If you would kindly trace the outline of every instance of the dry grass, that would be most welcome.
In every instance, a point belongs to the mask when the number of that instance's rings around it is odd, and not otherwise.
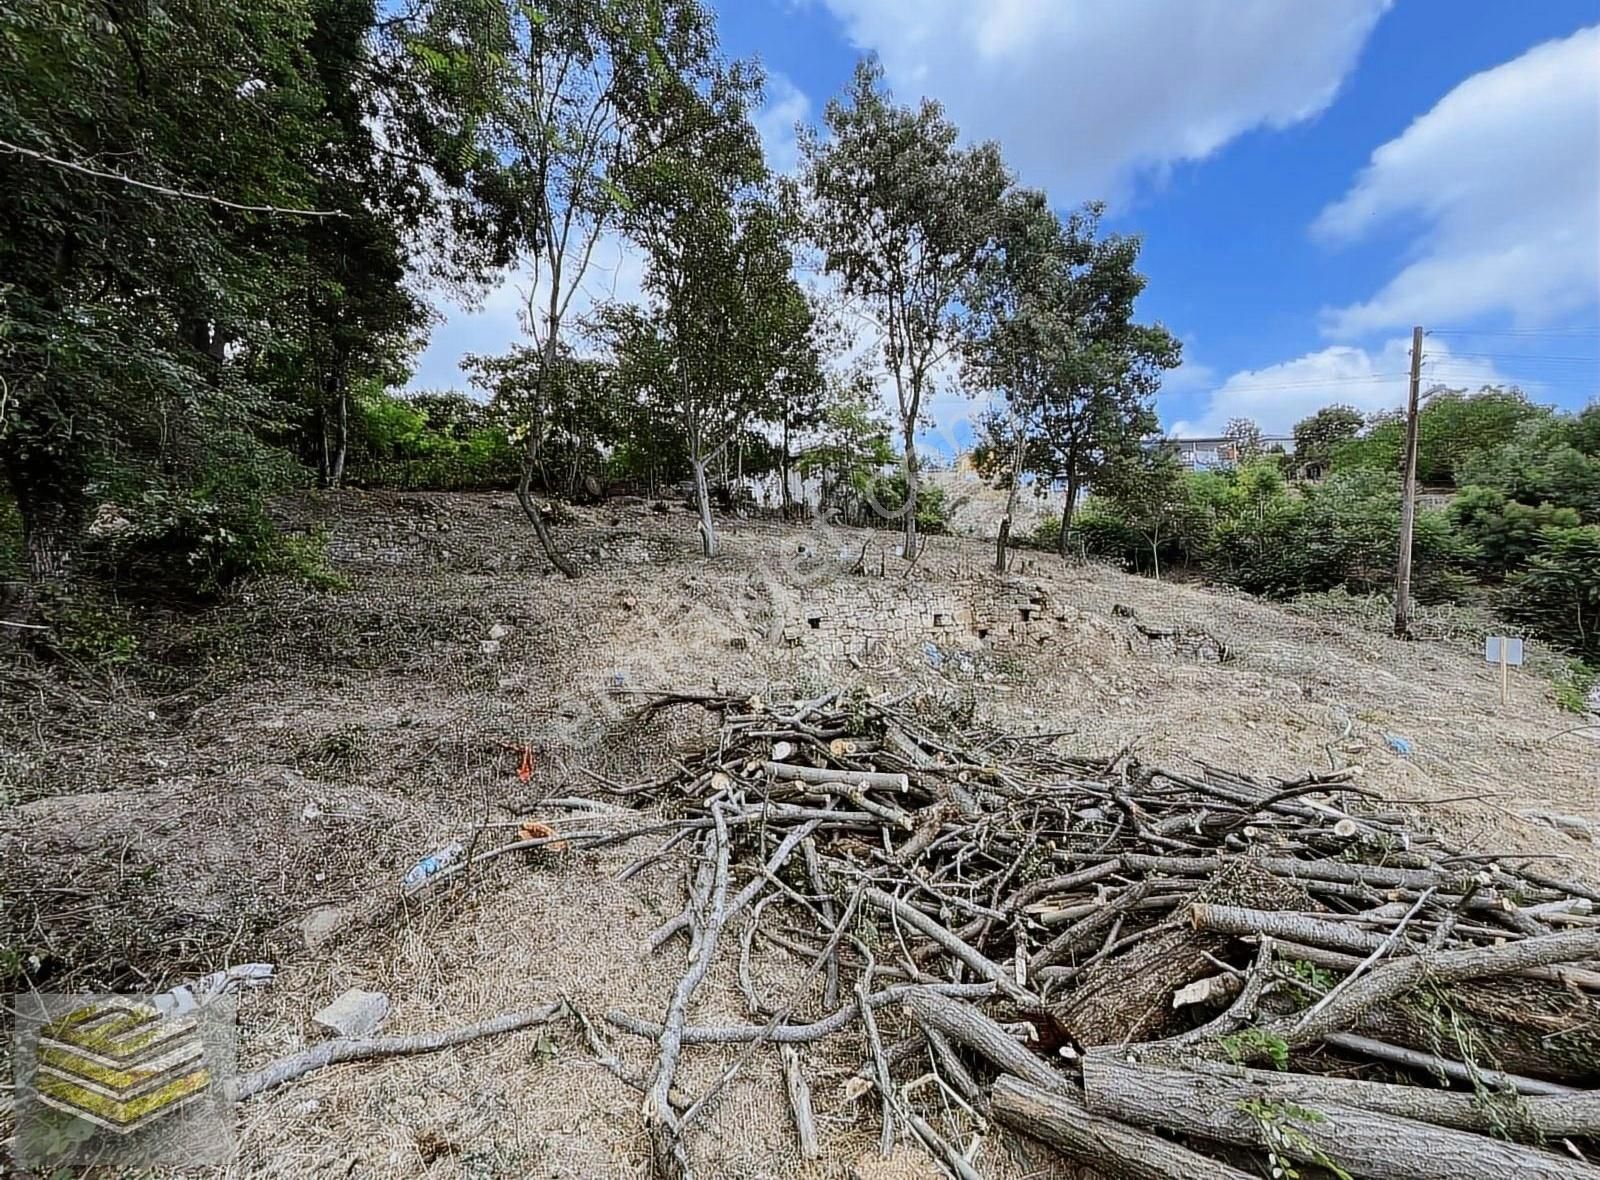
[[[860,540],[747,521],[727,529],[725,558],[702,563],[687,512],[663,518],[638,508],[583,510],[561,535],[592,567],[576,584],[544,574],[513,504],[501,498],[342,494],[286,506],[292,517],[330,522],[335,560],[353,588],[333,595],[268,585],[173,628],[150,649],[189,669],[191,684],[72,680],[35,668],[1,685],[0,772],[10,796],[0,847],[8,901],[4,946],[45,959],[45,984],[167,985],[180,975],[262,957],[281,964],[280,980],[241,1004],[245,1067],[302,1047],[312,1012],[348,986],[382,989],[394,1000],[389,1032],[428,1031],[564,995],[596,1019],[607,1007],[658,1015],[682,965],[680,943],[648,958],[640,940],[682,903],[681,866],[670,860],[619,886],[611,874],[643,849],[510,863],[423,903],[401,904],[395,883],[415,858],[483,820],[509,822],[548,794],[585,794],[587,769],[622,780],[644,774],[703,733],[692,709],[632,727],[615,688],[712,686],[800,697],[825,685],[918,686],[1017,729],[1069,731],[1062,748],[1105,753],[1133,742],[1150,762],[1208,761],[1283,777],[1335,761],[1362,765],[1365,784],[1484,847],[1562,858],[1573,875],[1597,877],[1593,848],[1516,816],[1524,807],[1597,816],[1600,746],[1576,733],[1531,674],[1517,675],[1512,705],[1499,707],[1494,676],[1464,641],[1399,644],[1363,618],[1302,613],[1246,598],[1030,558],[1026,575],[1049,590],[1055,614],[1010,647],[960,641],[974,658],[930,667],[919,645],[882,651],[864,668],[766,639]],[[576,1027],[564,1022],[425,1057],[336,1067],[244,1105],[237,1176],[638,1176],[645,1166],[637,1095],[596,1064]],[[877,1110],[844,1101],[855,1047],[829,1043],[807,1050],[826,1158],[808,1171],[797,1160],[775,1059],[760,1054],[690,1140],[706,1176],[903,1176],[933,1174],[917,1159],[876,1160]],[[1111,607],[1122,604],[1149,624],[1207,629],[1236,654],[1223,664],[1148,645]],[[911,578],[985,585],[986,543],[938,537]],[[986,1175],[1071,1175],[1022,1143],[993,1136],[980,1149]],[[702,991],[695,1018],[744,1017],[734,980],[715,976]],[[343,933],[314,952],[303,948],[301,921],[326,905],[346,913]],[[679,1081],[691,1093],[709,1084],[734,1050],[693,1049]],[[755,963],[765,994],[784,996],[799,966],[770,948]],[[650,1047],[616,1036],[622,1060],[643,1075]],[[532,781],[516,777],[522,745],[538,749]],[[1413,741],[1409,759],[1388,748],[1390,733]]]

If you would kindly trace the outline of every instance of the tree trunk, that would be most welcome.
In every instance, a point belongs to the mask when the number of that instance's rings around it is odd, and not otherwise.
[[[903,465],[906,482],[906,498],[903,507],[903,555],[906,560],[914,560],[918,552],[917,515],[918,483],[918,468],[914,437],[915,427],[914,419],[905,421],[903,433],[905,447]]]
[[[557,551],[548,524],[541,510],[531,496],[530,487],[537,457],[537,447],[530,440],[530,445],[525,452],[517,493],[519,503],[534,529],[540,544],[547,558],[556,569],[568,578],[577,578],[578,569]]]
[[[1354,1108],[1328,1104],[1285,1106],[1266,1090],[1246,1080],[1127,1063],[1115,1052],[1087,1054],[1083,1060],[1086,1105],[1092,1112],[1141,1125],[1220,1142],[1262,1148],[1274,1143],[1278,1152],[1313,1165],[1331,1162],[1357,1174],[1383,1180],[1502,1180],[1510,1175],[1531,1180],[1600,1180],[1600,1170],[1550,1153],[1475,1134]]]
[[[699,528],[701,535],[703,556],[708,558],[715,557],[718,552],[718,542],[710,506],[706,474],[706,460],[697,457],[692,460],[694,475],[697,506],[700,518]]]
[[[334,447],[328,474],[328,486],[337,487],[341,486],[345,467],[348,447],[348,397],[341,381],[335,404]]]
[[[1067,478],[1066,497],[1062,512],[1060,533],[1058,540],[1058,552],[1061,557],[1066,558],[1069,554],[1069,535],[1074,517],[1079,488],[1079,484],[1075,464],[1069,467]]]
[[[780,462],[781,502],[782,518],[788,522],[792,516],[792,498],[789,484],[791,460],[789,419],[785,414],[782,429],[782,450]]]
[[[1452,1090],[1342,1077],[1275,1072],[1209,1062],[1185,1064],[1187,1072],[1244,1081],[1260,1089],[1264,1099],[1315,1107],[1327,1104],[1350,1107],[1443,1126],[1527,1142],[1575,1136],[1589,1138],[1600,1136],[1600,1092],[1588,1091],[1557,1095],[1512,1097],[1501,1093]]]
[[[71,561],[71,530],[64,526],[66,513],[47,512],[44,519],[24,515],[23,524],[25,558],[30,579],[35,585],[64,579],[69,572]]]
[[[1252,1175],[1150,1133],[1088,1112],[1075,1092],[1053,1092],[1003,1074],[994,1087],[992,1106],[994,1118],[1016,1130],[1044,1142],[1071,1159],[1112,1180],[1245,1180]]]
[[[330,484],[331,463],[326,406],[323,402],[319,401],[314,414],[314,424],[316,435],[317,480],[319,488],[327,488]]]

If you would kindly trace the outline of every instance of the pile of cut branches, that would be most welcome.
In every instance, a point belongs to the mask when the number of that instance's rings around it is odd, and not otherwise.
[[[629,1081],[642,1090],[655,1166],[664,1177],[691,1173],[683,1132],[754,1052],[780,1052],[802,1149],[817,1152],[808,1086],[794,1045],[847,1034],[862,1045],[861,1093],[877,1092],[885,1151],[901,1138],[920,1144],[954,1177],[980,1176],[982,1138],[996,1123],[1014,1128],[1111,1177],[1368,1176],[1386,1178],[1600,1177],[1587,1161],[1600,1135],[1600,1051],[1600,891],[1547,873],[1549,862],[1457,847],[1361,788],[1356,768],[1272,784],[1203,764],[1192,773],[1143,765],[1127,751],[1102,759],[1059,752],[1057,736],[1000,733],[911,697],[850,698],[837,692],[795,703],[713,694],[656,694],[642,708],[701,707],[721,716],[720,740],[651,782],[598,782],[613,799],[656,810],[666,843],[623,872],[690,850],[689,902],[653,935],[652,949],[686,938],[689,966],[657,1020],[610,1011],[608,1023],[656,1043],[653,1071]],[[739,1025],[695,1024],[692,1000],[720,956],[736,961],[751,1020]],[[706,1043],[747,1045],[710,1093],[693,1099],[673,1087],[682,1052]],[[810,967],[788,1000],[759,994],[749,964],[758,940],[794,953]],[[618,838],[599,829],[565,837],[576,848]],[[591,1025],[591,1043],[626,1077]]]

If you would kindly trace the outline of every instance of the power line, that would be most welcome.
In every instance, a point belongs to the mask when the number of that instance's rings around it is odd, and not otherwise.
[[[1600,328],[1569,328],[1563,329],[1482,330],[1478,329],[1430,329],[1428,335],[1512,337],[1516,338],[1533,337],[1600,337]]]
[[[1558,362],[1581,362],[1591,364],[1600,363],[1600,356],[1592,355],[1585,356],[1579,355],[1475,352],[1474,352],[1452,350],[1440,358],[1446,360],[1455,357],[1480,358],[1511,361]]]
[[[0,140],[0,151],[22,156],[98,179],[112,180],[169,197],[205,202],[237,211],[318,218],[342,218],[350,216],[344,211],[289,208],[268,205],[252,205],[233,202],[214,195],[169,187],[135,179],[120,173],[98,169],[77,162],[61,159],[36,150],[23,147]]]

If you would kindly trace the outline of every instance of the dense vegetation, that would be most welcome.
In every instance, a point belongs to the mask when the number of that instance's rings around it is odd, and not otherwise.
[[[1255,593],[1279,597],[1340,587],[1359,594],[1392,590],[1400,520],[1400,462],[1404,425],[1388,412],[1366,419],[1347,407],[1329,407],[1297,424],[1295,456],[1254,453],[1225,471],[1184,472],[1173,455],[1159,447],[1132,452],[1110,467],[1073,523],[1075,544],[1142,570],[1181,569]],[[1445,390],[1428,398],[1419,417],[1419,471],[1431,487],[1450,491],[1448,507],[1420,510],[1414,536],[1414,589],[1423,602],[1485,598],[1512,622],[1589,661],[1600,657],[1600,403],[1572,415],[1535,404],[1513,389],[1486,388],[1473,394]],[[1056,544],[1053,528],[1035,543]]]
[[[22,611],[87,584],[150,587],[134,570],[159,570],[161,594],[212,593],[242,575],[302,566],[310,550],[278,536],[264,511],[274,491],[296,484],[514,489],[539,545],[556,569],[579,573],[551,531],[542,497],[690,488],[708,557],[718,549],[713,504],[734,502],[748,477],[769,475],[787,512],[794,475],[821,484],[825,508],[848,520],[904,526],[908,554],[940,519],[938,499],[920,491],[917,442],[926,394],[963,359],[974,391],[1002,391],[1037,439],[1025,462],[1082,481],[1112,439],[1134,439],[1149,423],[1154,376],[1177,355],[1165,332],[1131,327],[1137,241],[1099,235],[1095,208],[1060,221],[1043,195],[1018,189],[995,144],[966,145],[935,102],[898,106],[870,62],[826,111],[827,137],[805,134],[797,177],[773,177],[751,118],[763,95],[760,68],[722,56],[711,11],[698,0],[430,0],[396,9],[367,0],[99,5],[83,0],[25,0],[0,14],[0,557]],[[399,397],[439,296],[471,301],[505,280],[527,285],[523,341],[504,355],[461,358],[471,391]],[[628,240],[645,261],[642,304],[591,303],[585,287],[601,240]],[[896,391],[894,434],[875,408],[884,389]],[[878,334],[867,342],[842,325],[865,320]],[[795,278],[809,269],[829,277],[810,291]],[[1024,348],[1041,368],[1023,377]]]

